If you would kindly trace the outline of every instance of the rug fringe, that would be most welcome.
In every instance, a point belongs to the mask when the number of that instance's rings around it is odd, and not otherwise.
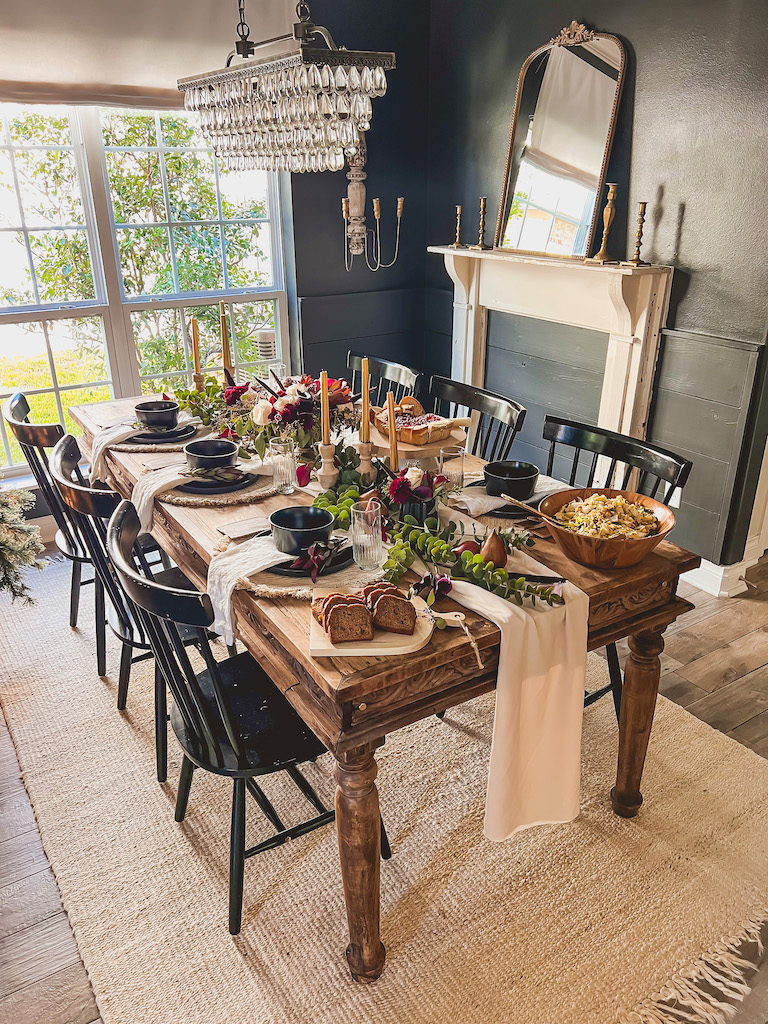
[[[747,979],[756,969],[757,965],[740,955],[739,950],[745,943],[755,942],[759,956],[763,953],[762,929],[768,922],[767,914],[749,920],[737,935],[719,944],[711,951],[671,978],[668,984],[629,1013],[620,1017],[617,1024],[725,1024],[736,1012],[736,1004],[744,999],[752,988]]]

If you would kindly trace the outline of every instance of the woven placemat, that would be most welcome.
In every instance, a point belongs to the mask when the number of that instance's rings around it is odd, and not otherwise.
[[[259,478],[247,488],[224,494],[210,495],[183,493],[176,491],[167,492],[156,496],[156,500],[168,504],[189,507],[215,508],[226,507],[232,505],[248,505],[257,503],[280,492],[274,485],[266,486],[259,486]]]
[[[136,454],[163,452],[171,453],[182,452],[188,443],[211,436],[211,431],[206,428],[198,428],[196,433],[186,438],[180,444],[156,443],[138,444],[127,442],[108,446],[111,451]]]

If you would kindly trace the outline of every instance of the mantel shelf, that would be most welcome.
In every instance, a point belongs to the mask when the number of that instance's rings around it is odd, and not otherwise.
[[[533,256],[491,249],[480,251],[469,248],[456,249],[449,245],[442,246],[435,245],[426,247],[428,252],[456,258],[464,258],[497,261],[552,268],[583,271],[591,273],[606,273],[623,276],[644,276],[650,274],[658,274],[659,270],[670,269],[661,265],[625,266],[617,263],[601,264],[588,263],[575,259],[559,259],[555,257]]]

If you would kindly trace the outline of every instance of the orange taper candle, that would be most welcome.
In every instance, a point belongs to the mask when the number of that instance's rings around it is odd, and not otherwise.
[[[395,406],[394,393],[389,391],[387,397],[388,426],[390,451],[389,457],[390,461],[390,469],[395,473],[399,473],[399,457],[397,441]]]
[[[362,394],[362,416],[360,428],[360,441],[366,443],[370,442],[370,388],[369,365],[367,357],[362,359],[361,376],[362,380],[361,384]]]
[[[322,441],[324,445],[330,444],[330,412],[328,388],[328,378],[327,371],[323,370],[320,375],[321,387],[321,419]]]
[[[192,318],[191,323],[191,327],[193,354],[194,373],[199,375],[201,371],[200,366],[199,336],[198,327],[198,323],[196,318]]]

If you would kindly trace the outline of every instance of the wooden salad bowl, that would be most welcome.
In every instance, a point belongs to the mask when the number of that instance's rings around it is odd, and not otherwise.
[[[583,500],[594,494],[603,494],[609,497],[624,496],[629,502],[641,504],[653,512],[660,524],[659,532],[644,538],[633,539],[621,537],[605,538],[582,535],[555,524],[550,518],[543,520],[549,533],[556,544],[570,559],[582,565],[604,569],[622,569],[637,565],[668,535],[675,525],[675,515],[667,506],[648,496],[634,492],[607,488],[577,488],[557,492],[544,498],[539,505],[540,512],[549,517],[554,516],[564,505],[573,500]]]

